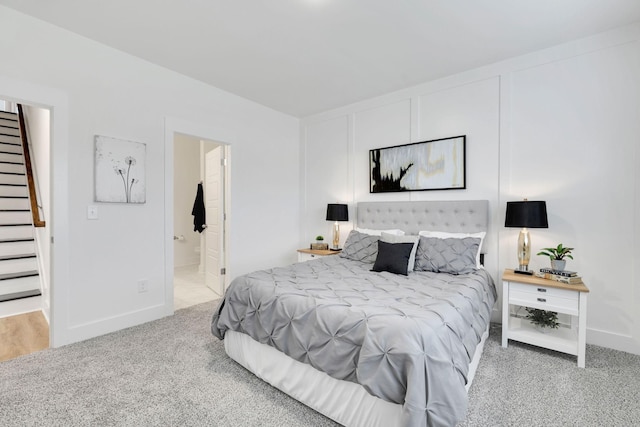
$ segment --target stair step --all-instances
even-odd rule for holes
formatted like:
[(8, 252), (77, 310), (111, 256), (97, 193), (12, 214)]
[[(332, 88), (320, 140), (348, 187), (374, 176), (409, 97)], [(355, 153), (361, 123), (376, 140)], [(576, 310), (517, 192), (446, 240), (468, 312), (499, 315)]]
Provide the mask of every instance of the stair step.
[(0, 142), (4, 144), (11, 145), (18, 145), (22, 146), (22, 142), (20, 136), (12, 135), (6, 135), (2, 134), (1, 136), (0, 134)]
[(32, 224), (14, 224), (16, 225), (4, 226), (0, 226), (0, 240), (25, 239), (33, 239), (34, 236)]
[(16, 258), (12, 258), (0, 260), (0, 278), (7, 274), (18, 274), (24, 272), (28, 272), (37, 271), (38, 268), (37, 259), (34, 254), (34, 257)]
[(2, 196), (4, 197), (0, 197), (0, 211), (4, 211), (11, 210), (15, 211), (16, 210), (24, 211), (25, 210), (29, 211), (31, 209), (31, 205), (28, 197), (6, 197)]
[(14, 211), (0, 211), (0, 224), (7, 224), (5, 225), (14, 224), (19, 224), (32, 223), (33, 218), (31, 212), (27, 209), (28, 210)]
[[(0, 173), (20, 174), (24, 174), (25, 172), (25, 167), (23, 163), (15, 162), (0, 162)], [(22, 158), (18, 158), (19, 161)]]
[(37, 276), (39, 275), (37, 270), (28, 270), (30, 271), (25, 271), (9, 273), (0, 274), (0, 281), (8, 280), (13, 279), (19, 279), (29, 277)]
[(26, 293), (31, 293), (30, 295), (26, 295), (23, 297), (37, 295), (35, 292), (40, 292), (40, 280), (37, 271), (30, 271), (28, 272), (24, 272), (4, 275), (0, 275), (0, 300), (5, 301), (11, 299), (15, 299), (15, 294)]
[(36, 258), (36, 257), (35, 253), (31, 253), (29, 254), (20, 254), (10, 255), (0, 256), (0, 261), (4, 261), (22, 259), (32, 258)]
[(20, 161), (22, 159), (17, 158), (13, 159), (9, 159), (5, 160), (0, 158), (0, 164), (20, 165), (24, 165), (24, 162)]
[(18, 154), (22, 156), (22, 143), (18, 137), (14, 136), (10, 137), (6, 135), (0, 135), (0, 141), (3, 143), (0, 146), (0, 152), (4, 153), (13, 154)]
[(0, 154), (0, 165), (10, 164), (8, 165), (16, 164), (20, 165), (20, 167), (24, 168), (24, 164), (22, 161), (22, 156), (12, 156), (12, 158), (6, 158), (10, 156), (10, 154), (9, 154)]
[(10, 128), (19, 129), (19, 125), (18, 120), (9, 118), (6, 118), (0, 117), (0, 126)]
[(0, 185), (26, 185), (27, 181), (26, 180), (26, 176), (24, 175), (16, 175), (4, 174), (0, 174)]
[(11, 137), (7, 137), (2, 140), (0, 140), (0, 146), (18, 146), (22, 147), (22, 143), (21, 138), (20, 138), (16, 136), (9, 136)]
[(35, 242), (32, 236), (31, 238), (14, 238), (4, 239), (0, 240), (0, 256), (13, 255), (17, 254), (30, 253), (35, 253)]
[(7, 294), (4, 295), (0, 294), (0, 302), (5, 302), (17, 300), (27, 298), (39, 296), (41, 295), (41, 291), (38, 289), (32, 289), (30, 290), (24, 291)]
[(0, 125), (0, 134), (12, 136), (20, 136), (20, 130), (16, 128), (12, 127), (9, 127)]
[(0, 198), (13, 197), (28, 197), (28, 187), (24, 184), (16, 184), (10, 185), (4, 184), (0, 184)]
[[(28, 207), (20, 206), (12, 207), (14, 206), (5, 206), (4, 207), (2, 203), (0, 203), (0, 212), (31, 212), (31, 211)], [(16, 224), (15, 222), (11, 222), (8, 224)]]
[(0, 117), (7, 119), (9, 119), (18, 120), (18, 116), (17, 113), (13, 112), (5, 111), (0, 111)]

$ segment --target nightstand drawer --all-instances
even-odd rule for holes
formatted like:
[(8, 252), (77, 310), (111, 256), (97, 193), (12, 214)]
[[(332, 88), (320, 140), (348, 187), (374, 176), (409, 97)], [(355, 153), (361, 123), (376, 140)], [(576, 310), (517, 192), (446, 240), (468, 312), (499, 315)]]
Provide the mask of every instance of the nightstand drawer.
[(574, 299), (577, 301), (579, 296), (577, 292), (571, 290), (561, 289), (550, 287), (527, 284), (515, 283), (511, 283), (510, 288), (512, 292), (517, 291), (539, 295), (543, 295), (570, 299)]
[(323, 250), (299, 249), (298, 252), (298, 262), (304, 262), (324, 257), (338, 255), (341, 251)]
[(568, 297), (557, 296), (550, 293), (536, 292), (526, 292), (512, 287), (509, 292), (509, 303), (524, 306), (563, 313), (577, 315), (579, 311), (579, 297), (578, 293), (569, 291)]
[(303, 262), (315, 259), (320, 257), (319, 255), (304, 253), (298, 253), (298, 262)]

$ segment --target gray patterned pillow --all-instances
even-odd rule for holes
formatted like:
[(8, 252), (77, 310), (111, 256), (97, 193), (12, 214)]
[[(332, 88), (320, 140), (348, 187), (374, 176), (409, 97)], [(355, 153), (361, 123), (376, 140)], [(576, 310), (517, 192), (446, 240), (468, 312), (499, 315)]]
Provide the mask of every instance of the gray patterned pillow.
[(414, 271), (428, 271), (455, 274), (466, 274), (476, 270), (476, 255), (479, 249), (481, 239), (468, 237), (463, 239), (455, 238), (449, 238), (445, 239), (421, 236), (419, 242), (417, 250)]
[(362, 233), (352, 229), (346, 240), (342, 251), (339, 256), (352, 260), (365, 262), (368, 263), (373, 263), (375, 262), (378, 250), (378, 241), (381, 236), (374, 236)]

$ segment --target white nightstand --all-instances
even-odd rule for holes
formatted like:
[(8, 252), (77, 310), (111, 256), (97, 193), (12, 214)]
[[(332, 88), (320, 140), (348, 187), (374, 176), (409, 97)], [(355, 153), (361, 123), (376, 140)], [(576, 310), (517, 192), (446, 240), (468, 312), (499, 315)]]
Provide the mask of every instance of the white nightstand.
[(321, 257), (335, 255), (340, 253), (340, 251), (322, 250), (298, 249), (298, 262), (302, 262), (307, 261)]
[[(510, 270), (505, 270), (502, 277), (503, 283), (502, 338), (502, 346), (507, 348), (510, 339), (570, 354), (577, 356), (578, 366), (584, 368), (585, 364), (587, 301), (589, 290), (582, 282), (577, 284), (568, 284), (526, 275), (517, 274)], [(551, 329), (543, 333), (535, 328), (527, 319), (515, 317), (510, 313), (510, 305), (514, 305), (539, 309), (572, 315), (570, 328), (561, 326), (557, 329)], [(577, 326), (573, 321), (577, 317)]]

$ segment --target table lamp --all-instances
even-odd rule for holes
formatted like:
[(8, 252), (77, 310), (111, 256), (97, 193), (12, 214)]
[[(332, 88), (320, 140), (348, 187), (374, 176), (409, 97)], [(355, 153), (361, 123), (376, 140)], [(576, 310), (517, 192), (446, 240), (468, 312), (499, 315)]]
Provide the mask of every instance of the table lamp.
[(348, 206), (345, 204), (328, 204), (327, 206), (326, 221), (334, 221), (333, 234), (333, 240), (332, 245), (329, 250), (340, 251), (339, 244), (340, 233), (339, 228), (339, 221), (348, 221)]
[(545, 201), (525, 201), (507, 202), (505, 222), (505, 227), (514, 227), (521, 228), (518, 239), (517, 253), (519, 265), (518, 269), (514, 269), (515, 273), (527, 274), (531, 275), (533, 273), (528, 269), (531, 253), (531, 243), (528, 228), (548, 228), (548, 221)]

